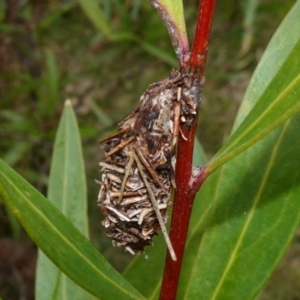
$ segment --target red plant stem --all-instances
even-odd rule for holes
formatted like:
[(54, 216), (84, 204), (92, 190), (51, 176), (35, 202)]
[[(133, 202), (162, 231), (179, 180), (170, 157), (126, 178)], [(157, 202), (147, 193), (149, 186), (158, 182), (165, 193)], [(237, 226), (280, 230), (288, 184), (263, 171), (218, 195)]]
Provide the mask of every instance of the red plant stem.
[(199, 79), (201, 84), (203, 83), (204, 75), (205, 68), (206, 64), (207, 55), (209, 40), (212, 24), (216, 0), (202, 0), (199, 7), (198, 16), (195, 34), (192, 51), (190, 59), (190, 64), (193, 69), (199, 69)]
[[(193, 166), (192, 168), (193, 147), (197, 124), (197, 115), (191, 127), (182, 126), (177, 151), (176, 176), (176, 188), (174, 198), (174, 204), (170, 232), (170, 238), (177, 257), (177, 261), (173, 261), (169, 253), (167, 253), (163, 278), (160, 296), (160, 300), (176, 300), (177, 291), (186, 240), (190, 217), (194, 200), (196, 193), (203, 183), (207, 176), (205, 169), (195, 178), (192, 176)], [(202, 0), (199, 8), (197, 24), (193, 47), (190, 59), (191, 72), (191, 77), (194, 78), (194, 84), (202, 84), (203, 82), (210, 32), (215, 4), (215, 0)]]
[(192, 165), (193, 143), (197, 122), (195, 121), (191, 129), (186, 128), (182, 128), (182, 134), (189, 140), (185, 140), (181, 137), (178, 146), (176, 173), (176, 191), (174, 197), (174, 203), (172, 219), (171, 223), (170, 236), (177, 258), (177, 261), (173, 261), (168, 251), (167, 253), (163, 280), (160, 297), (160, 300), (172, 300), (176, 298), (177, 290), (181, 267), (183, 257), (188, 226), (195, 193), (190, 193), (189, 187), (189, 183), (192, 173)]

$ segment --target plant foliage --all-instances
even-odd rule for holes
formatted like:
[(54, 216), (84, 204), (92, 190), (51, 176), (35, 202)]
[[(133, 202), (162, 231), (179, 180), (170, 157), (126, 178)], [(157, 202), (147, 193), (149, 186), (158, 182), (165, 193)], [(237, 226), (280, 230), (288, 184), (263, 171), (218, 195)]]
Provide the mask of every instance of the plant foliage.
[[(261, 289), (282, 257), (291, 240), (300, 221), (300, 203), (298, 197), (300, 190), (300, 142), (298, 136), (298, 129), (300, 125), (299, 105), (300, 93), (300, 31), (300, 1), (297, 1), (278, 29), (263, 56), (251, 80), (235, 123), (233, 132), (228, 141), (208, 164), (211, 175), (204, 184), (196, 198), (192, 215), (180, 283), (178, 299), (234, 299), (254, 299)], [(78, 129), (71, 106), (67, 103), (56, 138), (48, 195), (49, 201), (0, 159), (0, 193), (10, 209), (43, 253), (57, 266), (55, 267), (41, 254), (39, 267), (37, 295), (39, 299), (47, 298), (60, 299), (63, 292), (70, 299), (85, 297), (108, 299), (158, 299), (164, 262), (165, 246), (161, 236), (154, 240), (155, 247), (147, 250), (148, 261), (143, 255), (136, 257), (126, 270), (123, 276), (115, 270), (87, 239), (88, 233), (86, 215), (86, 186)], [(57, 92), (57, 70), (49, 63), (48, 70), (49, 96), (53, 101), (50, 111), (44, 110), (44, 114), (54, 115)], [(104, 20), (99, 21), (94, 16), (93, 6), (96, 1), (79, 1), (84, 10), (105, 36), (114, 36)], [(198, 147), (193, 161), (204, 163), (203, 151)], [(46, 52), (47, 61), (54, 61), (51, 51)], [(22, 116), (9, 114), (11, 120)], [(148, 44), (138, 40), (144, 47)], [(25, 145), (19, 152), (26, 151)], [(27, 126), (35, 126), (29, 121)], [(75, 287), (75, 282), (80, 288)]]

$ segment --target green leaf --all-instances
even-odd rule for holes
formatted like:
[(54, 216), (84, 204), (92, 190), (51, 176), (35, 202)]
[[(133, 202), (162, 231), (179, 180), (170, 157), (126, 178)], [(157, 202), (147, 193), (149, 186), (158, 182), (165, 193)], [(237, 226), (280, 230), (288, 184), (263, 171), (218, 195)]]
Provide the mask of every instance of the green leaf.
[[(158, 234), (160, 235), (154, 238), (154, 243), (153, 247), (147, 247), (145, 250), (147, 257), (147, 259), (142, 255), (137, 256), (127, 268), (123, 274), (126, 279), (135, 287), (142, 292), (146, 299), (157, 299), (159, 295), (165, 259), (166, 251), (166, 244), (162, 235)], [(206, 161), (206, 158), (203, 150), (198, 140), (196, 138), (194, 148), (194, 156), (193, 161), (194, 165), (204, 165)]]
[(58, 21), (63, 18), (64, 18), (64, 14), (70, 13), (72, 9), (77, 8), (77, 4), (74, 2), (65, 2), (67, 3), (60, 2), (59, 5), (55, 5), (55, 9), (48, 11), (47, 12), (39, 22), (38, 25), (39, 29), (43, 32), (49, 29), (50, 28), (52, 28), (56, 21)]
[(3, 157), (3, 159), (8, 165), (12, 166), (16, 164), (19, 160), (25, 156), (26, 156), (28, 150), (30, 149), (31, 145), (28, 141), (24, 142), (19, 142), (11, 145), (10, 149), (7, 151)]
[[(300, 33), (298, 29), (300, 26), (300, 5), (297, 1), (293, 9), (288, 15), (274, 36), (261, 61), (255, 76), (252, 82), (252, 86), (247, 95), (246, 100), (246, 104), (251, 98), (252, 104), (245, 108), (249, 113), (240, 125), (231, 136), (228, 141), (209, 163), (208, 173), (212, 173), (219, 167), (245, 150), (267, 135), (287, 120), (300, 111), (300, 45)], [(256, 90), (252, 95), (251, 90)], [(280, 61), (275, 61), (277, 57)], [(261, 71), (263, 65), (264, 71)]]
[(205, 183), (199, 194), (199, 198), (194, 207), (181, 278), (179, 299), (196, 299), (197, 295), (201, 295), (200, 299), (246, 299), (253, 299), (262, 287), (276, 266), (290, 242), (298, 226), (300, 218), (300, 204), (299, 200), (300, 186), (300, 143), (297, 132), (300, 125), (300, 115), (292, 120), (224, 166)]
[(1, 160), (0, 161), (0, 194), (17, 217), (31, 238), (46, 255), (67, 275), (80, 286), (95, 296), (102, 299), (144, 299), (139, 292), (132, 287), (103, 257), (60, 211), (56, 208), (36, 190)]
[(141, 41), (140, 44), (142, 48), (152, 55), (162, 60), (167, 63), (172, 67), (177, 68), (178, 66), (178, 64), (175, 58), (172, 56), (166, 51), (152, 44), (145, 42)]
[(46, 48), (44, 52), (45, 62), (46, 66), (45, 71), (43, 75), (41, 84), (37, 88), (38, 93), (38, 97), (40, 100), (38, 103), (38, 112), (39, 112), (38, 116), (42, 119), (46, 117), (53, 118), (57, 107), (57, 103), (59, 98), (59, 73), (56, 62), (55, 55), (51, 49)]
[(299, 0), (290, 11), (273, 36), (260, 61), (254, 72), (235, 121), (233, 129), (235, 130), (243, 121), (255, 105), (261, 98), (265, 91), (274, 79), (275, 75), (279, 73), (280, 69), (285, 63), (289, 56), (300, 39), (300, 32), (297, 30), (291, 30), (292, 27), (299, 28), (300, 24), (299, 16), (300, 10)]
[(99, 5), (99, 1), (95, 0), (78, 0), (78, 3), (81, 7), (84, 12), (96, 28), (104, 35), (108, 38), (110, 39), (112, 38), (112, 34), (108, 24), (106, 20), (106, 18)]
[[(70, 101), (66, 101), (64, 111), (59, 126), (55, 141), (50, 174), (48, 193), (48, 198), (76, 227), (82, 234), (88, 238), (88, 233), (86, 184), (80, 137), (75, 115), (72, 109)], [(92, 299), (93, 297), (78, 286), (65, 275), (39, 250), (37, 269), (36, 288), (36, 299)]]
[(130, 40), (138, 42), (138, 38), (130, 31), (123, 30), (125, 31), (118, 33), (116, 33), (112, 32), (108, 22), (107, 23), (106, 17), (99, 3), (99, 1), (95, 0), (78, 0), (78, 4), (79, 4), (86, 15), (96, 28), (108, 39), (112, 41), (123, 41)]
[(259, 0), (247, 0), (240, 3), (242, 4), (243, 14), (244, 14), (243, 19), (243, 27), (244, 31), (243, 35), (242, 44), (240, 52), (243, 55), (247, 53), (250, 48), (252, 42), (253, 36), (254, 27), (255, 15), (259, 4)]
[[(152, 55), (161, 59), (168, 64), (173, 67), (177, 67), (177, 62), (168, 52), (158, 48), (156, 45), (148, 43), (145, 39), (141, 38), (130, 31), (125, 29), (124, 31), (115, 33), (111, 29), (103, 11), (97, 0), (78, 0), (78, 3), (81, 7), (84, 12), (96, 28), (108, 39), (115, 42), (121, 42), (130, 41), (134, 42), (138, 44), (146, 51)], [(181, 1), (175, 0), (176, 5), (170, 5), (173, 3), (171, 2), (167, 4), (171, 14), (171, 15), (167, 17), (174, 18), (174, 21), (172, 18), (172, 24), (177, 21), (179, 33), (175, 36), (180, 40), (175, 43), (178, 44), (174, 50), (178, 52), (176, 49), (184, 48), (185, 54), (188, 49), (188, 44), (183, 15), (183, 9)]]
[(184, 55), (188, 53), (189, 47), (188, 39), (186, 29), (184, 14), (183, 5), (182, 0), (150, 0), (153, 6), (155, 7), (163, 21), (168, 31), (172, 41), (173, 46), (177, 56), (180, 63), (183, 63)]
[(48, 98), (47, 105), (47, 114), (52, 117), (54, 116), (56, 108), (57, 108), (57, 102), (59, 98), (59, 74), (57, 69), (57, 65), (56, 61), (55, 56), (52, 50), (46, 48), (45, 52), (46, 68), (47, 72), (45, 78), (45, 85), (46, 83), (48, 93), (47, 98)]

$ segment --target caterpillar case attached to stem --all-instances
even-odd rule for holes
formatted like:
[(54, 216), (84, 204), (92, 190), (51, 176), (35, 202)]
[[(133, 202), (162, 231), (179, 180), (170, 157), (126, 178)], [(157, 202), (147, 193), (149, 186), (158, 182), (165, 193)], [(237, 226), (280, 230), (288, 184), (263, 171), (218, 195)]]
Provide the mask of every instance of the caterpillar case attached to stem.
[(119, 124), (120, 128), (118, 132), (100, 141), (100, 146), (105, 152), (105, 158), (100, 164), (103, 172), (102, 179), (98, 182), (101, 186), (98, 198), (98, 203), (105, 217), (102, 223), (108, 230), (107, 235), (112, 238), (113, 245), (122, 246), (132, 254), (143, 252), (145, 246), (152, 244), (152, 238), (161, 229), (166, 242), (172, 259), (176, 261), (176, 255), (174, 251), (165, 226), (167, 219), (167, 208), (172, 204), (170, 200), (172, 189), (175, 185), (176, 146), (181, 126), (190, 126), (194, 121), (199, 105), (200, 86), (193, 83), (189, 73), (173, 70), (167, 79), (151, 84), (141, 97), (139, 105), (132, 114)]

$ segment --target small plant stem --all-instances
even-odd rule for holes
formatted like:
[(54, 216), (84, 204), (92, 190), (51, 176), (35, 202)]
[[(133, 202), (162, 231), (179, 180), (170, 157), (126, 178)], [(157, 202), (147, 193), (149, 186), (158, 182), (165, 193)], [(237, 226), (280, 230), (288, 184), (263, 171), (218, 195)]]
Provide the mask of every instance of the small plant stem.
[[(190, 217), (194, 200), (196, 193), (203, 183), (207, 176), (206, 167), (194, 178), (192, 162), (194, 142), (197, 124), (197, 115), (191, 127), (182, 126), (177, 149), (176, 178), (176, 186), (174, 198), (174, 204), (170, 232), (170, 238), (177, 257), (177, 261), (173, 261), (169, 253), (167, 253), (165, 267), (160, 296), (160, 300), (175, 300), (176, 298), (182, 262), (188, 229)], [(204, 74), (210, 33), (215, 5), (216, 0), (202, 0), (199, 8), (197, 24), (193, 47), (190, 59), (190, 68), (191, 77), (194, 85), (202, 85), (204, 80)]]
[(192, 68), (192, 72), (195, 71), (199, 74), (198, 80), (199, 79), (201, 84), (203, 84), (204, 78), (204, 74), (206, 63), (207, 55), (209, 40), (212, 24), (216, 0), (202, 0), (199, 7), (198, 16), (195, 34), (192, 51), (190, 59), (190, 64)]

